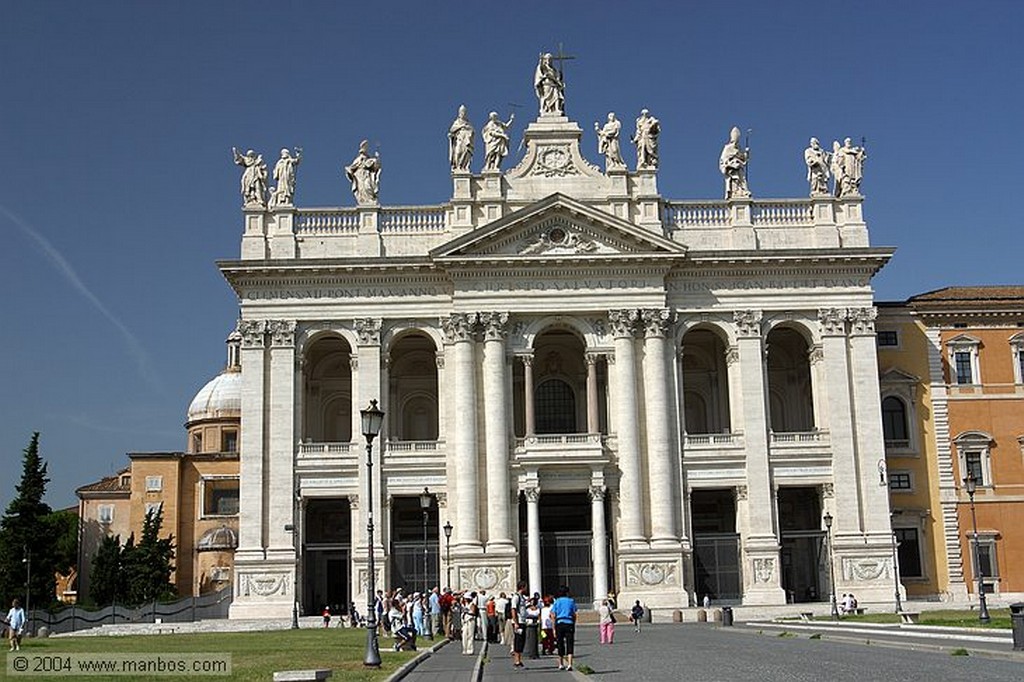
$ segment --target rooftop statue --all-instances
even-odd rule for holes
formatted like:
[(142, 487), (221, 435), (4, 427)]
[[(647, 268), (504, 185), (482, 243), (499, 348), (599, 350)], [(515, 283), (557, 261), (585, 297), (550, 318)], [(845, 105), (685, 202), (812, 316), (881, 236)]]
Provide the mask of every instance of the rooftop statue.
[(244, 155), (239, 153), (238, 149), (233, 147), (234, 163), (244, 168), (240, 183), (241, 193), (245, 208), (266, 208), (267, 183), (267, 167), (261, 156), (250, 149)]
[(510, 140), (508, 129), (514, 121), (514, 114), (511, 114), (508, 122), (502, 122), (499, 118), (497, 113), (492, 111), (489, 115), (489, 120), (484, 126), (481, 133), (485, 147), (484, 171), (495, 171), (500, 170), (501, 163), (508, 153)]
[(836, 140), (833, 144), (832, 170), (834, 177), (834, 195), (841, 198), (852, 196), (860, 196), (860, 187), (863, 175), (863, 168), (867, 155), (863, 146), (857, 147), (853, 146), (851, 138), (847, 137), (841, 147)]
[(469, 171), (473, 153), (473, 143), (475, 131), (468, 119), (466, 105), (460, 105), (458, 115), (449, 128), (449, 163), (452, 171)]
[(541, 115), (564, 115), (564, 81), (561, 73), (552, 65), (553, 57), (551, 53), (545, 53), (540, 56), (535, 73), (534, 85), (539, 102)]
[(369, 153), (369, 145), (367, 139), (360, 142), (358, 154), (349, 165), (345, 167), (345, 174), (351, 183), (351, 189), (355, 198), (357, 205), (374, 205), (378, 204), (379, 188), (379, 180), (382, 167), (378, 151), (371, 157)]
[(747, 183), (746, 175), (749, 158), (749, 148), (745, 148), (740, 145), (741, 132), (739, 128), (734, 126), (731, 130), (729, 142), (724, 145), (720, 158), (719, 166), (725, 180), (725, 199), (746, 198), (751, 196)]
[(271, 209), (280, 206), (292, 206), (295, 192), (297, 167), (300, 163), (302, 158), (302, 148), (295, 148), (294, 154), (285, 148), (281, 150), (280, 157), (274, 167), (273, 176), (277, 184), (271, 193), (269, 203)]
[(809, 184), (811, 197), (828, 196), (828, 183), (830, 172), (829, 166), (831, 154), (822, 148), (817, 138), (811, 137), (809, 143), (809, 147), (805, 149), (804, 158), (807, 168), (807, 180)]
[(660, 134), (660, 122), (654, 117), (649, 115), (647, 108), (641, 110), (640, 116), (636, 120), (636, 128), (632, 140), (636, 146), (637, 152), (637, 170), (650, 169), (657, 169), (659, 163), (658, 148), (658, 138)]
[(606, 170), (619, 169), (625, 169), (625, 163), (621, 155), (620, 138), (621, 122), (617, 120), (614, 113), (608, 113), (607, 122), (602, 128), (596, 121), (594, 127), (598, 137), (598, 151), (605, 155)]

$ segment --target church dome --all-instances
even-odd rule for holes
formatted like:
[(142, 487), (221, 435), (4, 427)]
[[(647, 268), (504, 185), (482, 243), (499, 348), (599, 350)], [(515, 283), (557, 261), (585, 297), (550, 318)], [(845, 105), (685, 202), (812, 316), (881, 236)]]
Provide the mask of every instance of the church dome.
[(232, 529), (223, 525), (217, 528), (213, 528), (205, 532), (200, 538), (197, 544), (197, 551), (224, 550), (232, 550), (237, 548), (238, 544), (238, 540), (236, 532)]
[(241, 380), (240, 355), (241, 335), (237, 329), (227, 338), (228, 358), (225, 369), (200, 389), (191, 402), (187, 411), (187, 419), (188, 425), (203, 420), (239, 417), (241, 409)]

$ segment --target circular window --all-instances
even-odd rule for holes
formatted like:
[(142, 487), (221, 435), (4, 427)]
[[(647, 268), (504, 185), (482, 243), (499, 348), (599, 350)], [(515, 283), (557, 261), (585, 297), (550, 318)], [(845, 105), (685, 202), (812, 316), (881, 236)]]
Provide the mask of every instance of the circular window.
[(563, 243), (566, 239), (566, 232), (561, 228), (553, 228), (549, 233), (549, 239), (552, 243), (559, 244)]

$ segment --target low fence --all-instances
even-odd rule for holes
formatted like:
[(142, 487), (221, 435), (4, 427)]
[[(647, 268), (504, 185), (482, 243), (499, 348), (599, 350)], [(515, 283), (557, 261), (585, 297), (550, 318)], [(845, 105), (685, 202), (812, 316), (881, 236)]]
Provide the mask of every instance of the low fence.
[(65, 633), (88, 629), (110, 624), (153, 623), (159, 618), (163, 622), (176, 623), (210, 619), (226, 618), (232, 599), (232, 588), (228, 586), (218, 591), (197, 597), (188, 597), (169, 603), (150, 602), (133, 608), (117, 604), (97, 609), (88, 609), (76, 606), (71, 606), (55, 611), (33, 609), (29, 614), (29, 626), (34, 633), (40, 626), (46, 626), (52, 634)]

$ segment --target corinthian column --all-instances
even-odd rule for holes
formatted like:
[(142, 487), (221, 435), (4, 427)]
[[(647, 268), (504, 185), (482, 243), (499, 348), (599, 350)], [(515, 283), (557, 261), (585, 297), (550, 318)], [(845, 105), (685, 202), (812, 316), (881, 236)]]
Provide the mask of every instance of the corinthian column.
[(638, 413), (637, 408), (634, 330), (639, 315), (636, 310), (613, 310), (608, 313), (614, 339), (615, 359), (615, 386), (618, 452), (618, 460), (621, 473), (619, 485), (620, 519), (621, 527), (620, 542), (622, 546), (645, 544), (646, 540), (644, 533)]
[(476, 411), (477, 405), (475, 370), (474, 334), (479, 316), (475, 313), (453, 315), (442, 321), (447, 341), (453, 345), (452, 353), (454, 366), (455, 406), (453, 444), (455, 458), (456, 520), (456, 549), (475, 549), (480, 547), (480, 530), (478, 500), (478, 467)]
[(484, 396), (487, 497), (488, 503), (488, 524), (487, 547), (489, 551), (495, 548), (513, 550), (514, 544), (511, 539), (509, 522), (510, 504), (508, 455), (509, 431), (507, 408), (505, 338), (507, 333), (508, 313), (481, 313), (480, 320), (484, 334), (483, 384)]
[(650, 505), (652, 545), (669, 546), (678, 546), (679, 540), (676, 510), (678, 506), (674, 492), (680, 487), (674, 477), (672, 442), (670, 430), (667, 381), (671, 374), (667, 361), (665, 333), (671, 322), (671, 313), (666, 308), (642, 311), (645, 336), (643, 370), (646, 424), (648, 468), (648, 498)]
[(600, 433), (597, 370), (597, 365), (600, 355), (595, 353), (586, 353), (585, 358), (587, 373), (586, 381), (587, 399), (587, 432), (591, 434)]
[(595, 603), (599, 603), (608, 593), (608, 543), (604, 501), (606, 492), (603, 486), (592, 486), (589, 491), (591, 502), (592, 525), (593, 563), (593, 596)]
[(542, 588), (541, 560), (540, 556), (541, 546), (539, 515), (539, 504), (540, 490), (534, 487), (524, 489), (527, 508), (527, 533), (528, 555), (528, 579), (530, 594), (541, 592)]
[(270, 426), (270, 439), (268, 512), (268, 558), (292, 558), (295, 553), (294, 537), (285, 527), (298, 523), (294, 517), (294, 461), (296, 442), (294, 425), (295, 419), (295, 351), (294, 342), (296, 323), (290, 320), (272, 320), (267, 322), (267, 330), (271, 340), (270, 361), (270, 412), (273, 416)]
[(524, 367), (524, 405), (525, 427), (525, 436), (530, 437), (535, 435), (535, 411), (534, 394), (533, 371), (533, 355), (524, 355), (519, 357)]

